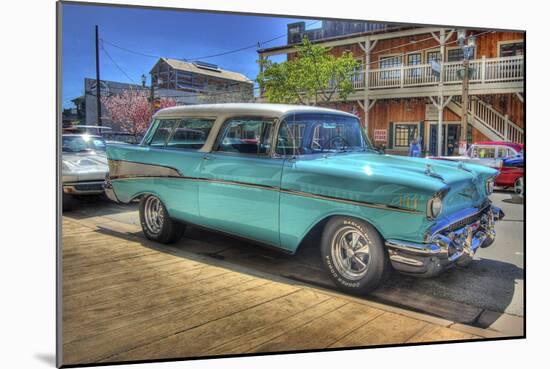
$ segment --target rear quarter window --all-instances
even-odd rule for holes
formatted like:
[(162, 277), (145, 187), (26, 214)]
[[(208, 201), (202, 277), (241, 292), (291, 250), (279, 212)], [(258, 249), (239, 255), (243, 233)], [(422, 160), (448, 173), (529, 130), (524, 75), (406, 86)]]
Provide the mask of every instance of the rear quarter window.
[(155, 129), (149, 142), (148, 141), (149, 146), (156, 147), (164, 147), (174, 128), (175, 128), (179, 121), (174, 119), (160, 120)]
[(174, 130), (167, 143), (167, 148), (180, 149), (186, 149), (197, 150), (203, 147), (210, 133), (215, 121), (214, 119), (192, 118), (185, 118), (180, 120)]

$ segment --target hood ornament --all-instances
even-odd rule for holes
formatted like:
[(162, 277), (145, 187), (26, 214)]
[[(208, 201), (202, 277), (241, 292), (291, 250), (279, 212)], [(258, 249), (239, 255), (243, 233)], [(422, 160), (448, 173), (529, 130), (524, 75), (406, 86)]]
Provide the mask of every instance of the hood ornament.
[(426, 167), (425, 174), (432, 177), (439, 179), (444, 183), (446, 183), (444, 177), (434, 171), (431, 164), (427, 164)]
[(467, 172), (472, 173), (472, 170), (465, 167), (464, 163), (463, 161), (459, 161), (458, 164), (457, 168), (463, 170)]

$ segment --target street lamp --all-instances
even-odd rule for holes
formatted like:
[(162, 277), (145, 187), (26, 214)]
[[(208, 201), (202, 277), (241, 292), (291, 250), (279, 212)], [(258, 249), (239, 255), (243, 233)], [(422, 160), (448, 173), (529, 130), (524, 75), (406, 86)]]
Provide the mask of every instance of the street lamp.
[(143, 74), (142, 73), (141, 78), (142, 87), (145, 87), (146, 85), (147, 78), (145, 74)]

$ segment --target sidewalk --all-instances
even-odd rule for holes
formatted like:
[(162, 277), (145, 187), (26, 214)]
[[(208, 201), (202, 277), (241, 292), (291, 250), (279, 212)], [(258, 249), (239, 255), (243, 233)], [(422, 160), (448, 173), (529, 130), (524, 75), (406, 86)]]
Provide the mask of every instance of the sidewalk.
[(143, 239), (137, 226), (99, 218), (76, 220), (63, 217), (63, 365), (76, 364), (269, 352), (407, 343), (490, 338), (502, 335), (497, 332), (456, 324), (450, 321), (356, 298), (250, 270), (181, 250), (175, 251)]

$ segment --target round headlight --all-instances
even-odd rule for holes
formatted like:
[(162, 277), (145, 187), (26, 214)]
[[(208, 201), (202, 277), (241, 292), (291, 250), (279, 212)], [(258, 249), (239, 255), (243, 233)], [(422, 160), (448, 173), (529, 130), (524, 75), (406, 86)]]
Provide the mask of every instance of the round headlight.
[(434, 196), (428, 203), (428, 217), (433, 219), (434, 218), (438, 217), (441, 213), (443, 209), (443, 205), (442, 200), (439, 196)]
[(491, 179), (486, 182), (486, 191), (487, 195), (489, 195), (493, 193), (494, 189), (494, 181), (495, 180)]

